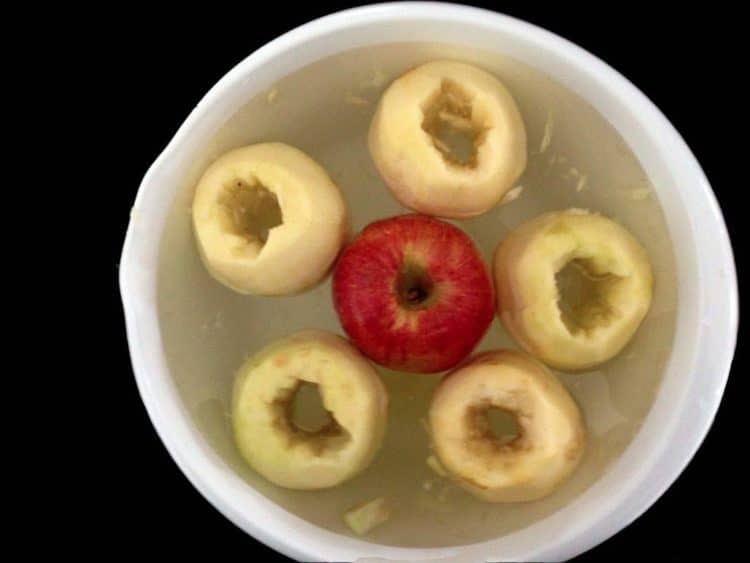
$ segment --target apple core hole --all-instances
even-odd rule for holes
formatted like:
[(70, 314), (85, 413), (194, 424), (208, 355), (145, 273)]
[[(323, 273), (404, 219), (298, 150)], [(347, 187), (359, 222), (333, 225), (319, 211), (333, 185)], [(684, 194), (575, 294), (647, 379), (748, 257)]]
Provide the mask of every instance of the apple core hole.
[(324, 406), (318, 385), (310, 382), (302, 382), (295, 391), (291, 399), (288, 416), (291, 423), (296, 429), (302, 432), (312, 434), (316, 434), (337, 425), (332, 415)]
[(596, 329), (608, 326), (617, 316), (616, 311), (610, 306), (609, 296), (616, 284), (622, 282), (623, 278), (608, 272), (601, 272), (591, 260), (575, 259), (568, 262), (555, 276), (558, 295), (558, 303), (561, 319), (571, 334), (584, 333), (588, 334)]
[(485, 130), (473, 117), (473, 107), (471, 97), (454, 81), (443, 78), (440, 88), (427, 102), (423, 108), (422, 129), (429, 135), (433, 145), (440, 153), (447, 164), (455, 166), (473, 168), (477, 166), (477, 149), (484, 140)]
[(258, 182), (251, 183), (238, 179), (227, 185), (220, 202), (224, 209), (228, 219), (228, 228), (232, 233), (240, 236), (250, 242), (255, 242), (264, 245), (268, 239), (270, 230), (282, 224), (283, 219), (276, 195)]
[(495, 406), (488, 408), (485, 412), (489, 432), (493, 440), (500, 446), (504, 446), (509, 444), (521, 436), (521, 430), (516, 415), (510, 411)]
[(516, 413), (508, 409), (497, 406), (489, 400), (483, 400), (478, 404), (474, 405), (467, 410), (469, 438), (469, 442), (475, 448), (486, 453), (503, 449), (513, 448), (520, 443), (523, 436), (523, 429)]

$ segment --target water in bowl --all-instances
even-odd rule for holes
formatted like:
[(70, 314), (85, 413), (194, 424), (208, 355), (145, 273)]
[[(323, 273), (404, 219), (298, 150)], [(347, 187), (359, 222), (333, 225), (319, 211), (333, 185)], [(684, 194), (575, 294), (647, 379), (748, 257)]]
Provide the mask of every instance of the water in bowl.
[[(370, 534), (368, 540), (398, 546), (448, 546), (491, 539), (527, 526), (567, 504), (600, 477), (629, 444), (651, 406), (673, 341), (676, 306), (676, 278), (671, 244), (660, 205), (639, 163), (612, 126), (580, 97), (529, 66), (496, 54), (445, 45), (391, 44), (349, 51), (307, 66), (253, 97), (207, 141), (202, 155), (185, 174), (184, 184), (174, 202), (161, 243), (158, 293), (161, 330), (171, 374), (202, 435), (221, 457), (253, 487), (289, 511), (321, 527), (348, 535), (341, 515), (352, 506), (378, 496), (386, 496), (395, 508), (392, 519)], [(234, 293), (209, 277), (197, 254), (191, 229), (190, 208), (195, 183), (206, 165), (226, 150), (257, 142), (280, 141), (299, 147), (321, 163), (340, 187), (350, 208), (354, 232), (374, 220), (405, 212), (380, 180), (367, 151), (366, 132), (379, 96), (394, 77), (421, 63), (446, 57), (476, 64), (498, 76), (515, 96), (527, 127), (529, 163), (512, 194), (516, 198), (474, 219), (458, 223), (477, 242), (488, 262), (497, 243), (518, 224), (543, 212), (571, 207), (592, 209), (617, 219), (635, 234), (649, 252), (656, 279), (653, 307), (633, 340), (618, 357), (598, 369), (578, 375), (558, 374), (583, 410), (589, 432), (586, 455), (573, 477), (548, 498), (527, 504), (483, 504), (432, 471), (425, 462), (430, 453), (425, 421), (430, 395), (440, 376), (402, 374), (379, 368), (391, 399), (388, 431), (380, 454), (364, 473), (337, 488), (313, 492), (289, 491), (270, 485), (244, 464), (233, 444), (229, 422), (229, 403), (234, 372), (245, 357), (273, 340), (304, 328), (320, 328), (342, 333), (331, 300), (330, 279), (302, 295), (279, 298), (257, 298)], [(496, 320), (478, 350), (516, 346)]]

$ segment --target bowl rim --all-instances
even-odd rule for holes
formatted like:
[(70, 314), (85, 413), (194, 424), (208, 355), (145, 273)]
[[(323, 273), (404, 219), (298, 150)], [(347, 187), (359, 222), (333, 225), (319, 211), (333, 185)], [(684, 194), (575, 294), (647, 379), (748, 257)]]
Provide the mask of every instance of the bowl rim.
[[(657, 158), (683, 168), (686, 197), (692, 198), (691, 208), (701, 210), (690, 218), (693, 232), (712, 232), (712, 237), (695, 237), (701, 280), (696, 302), (700, 345), (690, 360), (693, 374), (700, 367), (710, 369), (711, 377), (694, 378), (683, 392), (681, 413), (694, 406), (690, 419), (675, 413), (659, 439), (650, 440), (655, 453), (620, 491), (613, 491), (602, 506), (561, 533), (549, 544), (517, 551), (492, 552), (503, 538), (477, 543), (470, 547), (404, 548), (374, 544), (323, 530), (283, 510), (254, 490), (242, 499), (247, 505), (239, 506), (237, 492), (249, 488), (239, 477), (220, 472), (221, 460), (197, 436), (182, 405), (164, 400), (176, 391), (154, 374), (169, 373), (164, 363), (156, 365), (147, 350), (160, 343), (157, 320), (148, 305), (155, 300), (156, 273), (152, 263), (145, 259), (136, 218), (131, 216), (120, 261), (120, 286), (132, 364), (139, 392), (158, 435), (181, 470), (204, 497), (238, 527), (287, 556), (303, 560), (346, 560), (368, 555), (404, 560), (451, 557), (471, 550), (481, 557), (545, 560), (558, 560), (576, 555), (600, 543), (633, 521), (658, 499), (688, 464), (709, 430), (723, 394), (735, 348), (739, 315), (736, 273), (730, 241), (717, 200), (697, 160), (674, 127), (643, 93), (616, 71), (590, 53), (551, 32), (503, 14), (469, 6), (430, 2), (406, 2), (370, 5), (337, 12), (312, 21), (283, 34), (246, 57), (215, 84), (194, 109), (142, 179), (133, 208), (137, 209), (160, 176), (166, 173), (181, 143), (194, 132), (200, 120), (229, 92), (247, 84), (249, 74), (275, 58), (306, 43), (361, 25), (395, 24), (407, 20), (446, 22), (501, 31), (523, 40), (541, 50), (569, 60), (588, 79), (609, 90), (637, 124), (663, 148)], [(539, 522), (509, 535), (520, 536)], [(253, 510), (264, 511), (264, 519), (254, 518)]]

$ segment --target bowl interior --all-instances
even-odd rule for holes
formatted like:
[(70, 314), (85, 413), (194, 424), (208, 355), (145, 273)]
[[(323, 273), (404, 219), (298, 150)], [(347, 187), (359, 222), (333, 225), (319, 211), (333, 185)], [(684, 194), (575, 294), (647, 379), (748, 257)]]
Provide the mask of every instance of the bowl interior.
[[(404, 547), (436, 547), (462, 545), (501, 537), (544, 519), (572, 502), (605, 475), (635, 437), (653, 403), (666, 368), (675, 334), (678, 288), (672, 240), (658, 196), (641, 164), (612, 124), (580, 96), (542, 72), (505, 54), (453, 44), (417, 42), (372, 45), (344, 51), (317, 61), (256, 90), (247, 87), (244, 100), (217, 127), (192, 141), (189, 164), (170, 176), (168, 190), (173, 194), (159, 244), (157, 300), (159, 327), (169, 373), (190, 422), (217, 457), (246, 484), (286, 510), (315, 525), (348, 536), (341, 517), (349, 507), (380, 495), (390, 498), (396, 510), (393, 518), (366, 538), (369, 542)], [(279, 298), (247, 297), (226, 289), (208, 275), (197, 254), (191, 229), (190, 208), (195, 183), (206, 165), (226, 150), (257, 142), (278, 140), (299, 147), (321, 163), (340, 187), (350, 208), (354, 232), (373, 220), (405, 212), (392, 197), (373, 167), (366, 145), (367, 128), (380, 94), (395, 77), (420, 63), (445, 57), (476, 64), (498, 76), (514, 95), (527, 126), (529, 165), (518, 183), (518, 198), (477, 218), (456, 223), (475, 239), (488, 262), (497, 243), (518, 224), (545, 211), (574, 207), (595, 210), (622, 222), (646, 246), (657, 280), (652, 308), (634, 339), (619, 356), (596, 371), (559, 375), (584, 412), (589, 434), (585, 458), (574, 476), (550, 497), (530, 504), (485, 505), (433, 473), (424, 462), (430, 453), (424, 419), (438, 376), (401, 374), (380, 369), (392, 399), (388, 431), (383, 448), (373, 464), (362, 475), (334, 489), (314, 492), (287, 491), (265, 482), (241, 460), (232, 441), (228, 410), (233, 374), (244, 358), (273, 340), (303, 328), (322, 328), (342, 333), (330, 300), (330, 279), (303, 295)], [(477, 350), (515, 346), (497, 319)]]

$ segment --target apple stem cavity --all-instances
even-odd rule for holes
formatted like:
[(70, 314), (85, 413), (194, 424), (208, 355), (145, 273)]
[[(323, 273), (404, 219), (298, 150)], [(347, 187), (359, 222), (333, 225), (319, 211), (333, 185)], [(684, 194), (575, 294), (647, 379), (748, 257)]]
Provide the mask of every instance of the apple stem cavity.
[(421, 267), (412, 263), (406, 263), (397, 279), (396, 290), (400, 301), (403, 306), (410, 309), (418, 309), (425, 308), (429, 303), (433, 293), (434, 285), (432, 280), (425, 270)]
[(282, 213), (276, 195), (257, 181), (249, 183), (242, 180), (236, 180), (225, 187), (221, 202), (230, 220), (232, 232), (250, 241), (258, 241), (261, 245), (266, 243), (271, 229), (281, 225), (283, 221)]
[(418, 304), (422, 302), (427, 296), (427, 292), (420, 287), (415, 287), (407, 290), (407, 302), (411, 304)]

